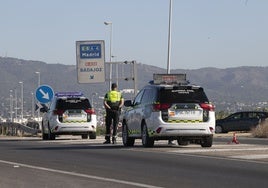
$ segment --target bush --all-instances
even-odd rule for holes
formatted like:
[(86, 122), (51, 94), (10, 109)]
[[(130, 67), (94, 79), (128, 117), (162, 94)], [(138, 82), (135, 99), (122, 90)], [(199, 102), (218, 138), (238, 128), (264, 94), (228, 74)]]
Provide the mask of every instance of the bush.
[(268, 138), (268, 119), (266, 119), (260, 123), (256, 128), (252, 129), (252, 134), (254, 137), (263, 138)]
[(99, 136), (101, 135), (102, 136), (106, 134), (106, 130), (105, 126), (97, 126), (96, 135)]

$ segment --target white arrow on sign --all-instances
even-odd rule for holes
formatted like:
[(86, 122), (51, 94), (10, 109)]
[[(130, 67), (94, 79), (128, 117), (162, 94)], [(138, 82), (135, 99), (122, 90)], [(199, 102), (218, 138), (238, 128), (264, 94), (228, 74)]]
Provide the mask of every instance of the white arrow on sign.
[(39, 89), (39, 90), (43, 96), (42, 98), (49, 100), (49, 96), (48, 92), (46, 93), (41, 89)]
[(37, 103), (35, 109), (37, 111), (41, 110), (39, 109), (43, 107), (40, 103)]

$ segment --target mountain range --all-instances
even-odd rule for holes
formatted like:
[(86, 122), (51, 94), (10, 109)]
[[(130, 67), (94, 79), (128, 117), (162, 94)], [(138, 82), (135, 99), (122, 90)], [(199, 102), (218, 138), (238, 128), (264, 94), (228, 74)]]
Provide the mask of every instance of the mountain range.
[[(40, 61), (26, 60), (8, 57), (0, 57), (0, 93), (1, 115), (5, 115), (10, 107), (10, 98), (17, 96), (19, 104), (22, 86), (23, 88), (23, 92), (25, 108), (30, 110), (33, 98), (38, 85), (38, 76), (40, 76), (40, 81), (41, 85), (48, 85), (52, 87), (54, 91), (81, 91), (87, 96), (93, 98), (93, 96), (100, 107), (102, 103), (101, 99), (109, 88), (109, 83), (79, 84), (77, 81), (77, 72), (76, 65), (53, 64), (49, 64)], [(259, 108), (257, 107), (265, 108), (268, 100), (267, 96), (268, 92), (268, 67), (246, 66), (240, 66), (242, 67), (224, 68), (224, 69), (209, 67), (197, 69), (175, 69), (170, 71), (170, 73), (186, 73), (188, 79), (190, 83), (202, 86), (205, 90), (211, 102), (216, 105), (216, 111), (222, 111), (226, 110), (233, 111), (237, 110)], [(141, 89), (145, 85), (153, 78), (153, 73), (166, 73), (166, 69), (161, 68), (154, 66), (136, 63), (137, 73), (136, 79), (137, 89)], [(112, 70), (113, 74), (113, 78), (119, 77), (118, 81), (120, 90), (128, 88), (133, 90), (134, 84), (133, 80), (127, 81), (123, 78), (133, 76), (131, 68), (120, 65), (117, 67), (113, 66)], [(134, 94), (129, 95), (127, 93), (125, 97), (133, 98)], [(23, 81), (23, 86), (19, 83)], [(106, 67), (106, 76), (108, 72)], [(117, 81), (114, 78), (113, 82)]]

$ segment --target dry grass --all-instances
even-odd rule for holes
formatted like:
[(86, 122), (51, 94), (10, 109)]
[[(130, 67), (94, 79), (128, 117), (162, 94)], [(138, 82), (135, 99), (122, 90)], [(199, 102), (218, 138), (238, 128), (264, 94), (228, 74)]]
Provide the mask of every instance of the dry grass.
[(268, 119), (267, 119), (263, 121), (255, 128), (251, 130), (252, 134), (253, 137), (264, 138), (268, 138)]

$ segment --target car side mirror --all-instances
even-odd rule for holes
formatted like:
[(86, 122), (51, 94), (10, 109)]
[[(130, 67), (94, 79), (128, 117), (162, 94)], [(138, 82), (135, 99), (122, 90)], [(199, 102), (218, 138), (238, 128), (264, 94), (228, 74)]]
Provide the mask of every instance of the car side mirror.
[(124, 102), (124, 106), (129, 107), (133, 106), (133, 104), (131, 100), (127, 100), (125, 101)]
[(42, 106), (44, 107), (40, 108), (40, 112), (44, 113), (47, 112), (48, 112), (48, 107), (46, 106)]

